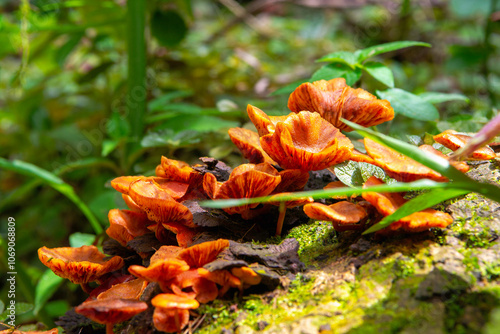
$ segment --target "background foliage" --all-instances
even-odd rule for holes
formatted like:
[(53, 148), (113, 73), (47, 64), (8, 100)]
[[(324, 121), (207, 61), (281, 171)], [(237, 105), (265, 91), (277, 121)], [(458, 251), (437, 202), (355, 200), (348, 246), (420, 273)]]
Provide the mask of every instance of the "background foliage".
[[(196, 163), (199, 156), (209, 155), (236, 164), (242, 161), (227, 136), (227, 128), (247, 124), (245, 105), (251, 103), (270, 113), (286, 114), (287, 93), (299, 82), (342, 75), (351, 83), (403, 106), (426, 105), (432, 116), (418, 120), (400, 110), (394, 121), (380, 126), (378, 130), (406, 141), (406, 135), (434, 134), (449, 128), (467, 132), (476, 131), (497, 113), (495, 109), (500, 98), (500, 66), (498, 49), (500, 45), (499, 8), (496, 0), (469, 1), (465, 0), (435, 1), (385, 0), (347, 2), (331, 1), (322, 7), (310, 1), (158, 0), (154, 1), (96, 0), (0, 0), (0, 144), (0, 191), (1, 273), (5, 272), (5, 237), (7, 217), (15, 217), (17, 225), (17, 263), (20, 283), (17, 298), (21, 323), (41, 321), (47, 324), (83, 299), (78, 287), (55, 278), (37, 261), (36, 250), (43, 245), (50, 247), (91, 243), (107, 224), (108, 209), (124, 206), (119, 195), (108, 184), (117, 175), (152, 174), (161, 155)], [(431, 48), (419, 46), (359, 58), (359, 50), (394, 41), (419, 41), (430, 44)], [(6, 300), (6, 285), (0, 291), (1, 300)]]

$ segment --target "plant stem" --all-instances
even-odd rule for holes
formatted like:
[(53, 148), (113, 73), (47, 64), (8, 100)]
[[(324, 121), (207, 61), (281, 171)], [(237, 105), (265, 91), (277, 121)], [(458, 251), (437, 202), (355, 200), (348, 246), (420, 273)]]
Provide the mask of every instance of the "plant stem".
[(128, 153), (136, 148), (143, 133), (146, 108), (146, 99), (147, 95), (146, 82), (146, 52), (145, 29), (146, 5), (146, 1), (142, 0), (127, 0), (128, 38), (128, 92), (126, 97), (127, 111), (127, 118), (130, 125), (132, 142), (124, 153), (126, 158)]
[(282, 201), (284, 202), (280, 202), (279, 207), (279, 214), (276, 231), (276, 236), (280, 236), (281, 234), (285, 216), (286, 212), (286, 202)]

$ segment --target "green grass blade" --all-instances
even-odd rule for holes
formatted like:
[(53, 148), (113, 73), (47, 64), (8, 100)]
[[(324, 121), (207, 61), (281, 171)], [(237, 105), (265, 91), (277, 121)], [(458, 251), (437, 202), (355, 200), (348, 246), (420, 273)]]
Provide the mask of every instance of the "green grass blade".
[(94, 215), (86, 205), (76, 194), (71, 186), (63, 181), (63, 180), (54, 174), (35, 165), (18, 160), (10, 161), (0, 157), (0, 167), (9, 170), (25, 175), (37, 178), (41, 180), (67, 197), (77, 206), (88, 219), (96, 234), (99, 234), (104, 231), (100, 224)]
[(462, 189), (445, 188), (443, 189), (434, 189), (411, 200), (402, 205), (401, 207), (392, 214), (384, 218), (379, 222), (362, 233), (367, 234), (372, 233), (389, 226), (392, 223), (411, 214), (428, 208), (449, 199), (464, 195), (470, 192), (470, 191)]
[(399, 192), (406, 191), (428, 189), (447, 188), (451, 187), (449, 183), (440, 183), (425, 179), (409, 183), (398, 182), (388, 185), (388, 184), (369, 187), (365, 188), (357, 187), (349, 187), (332, 189), (308, 191), (271, 195), (273, 196), (268, 196), (252, 198), (205, 201), (200, 202), (200, 205), (209, 208), (223, 208), (239, 206), (256, 203), (275, 202), (286, 201), (298, 199), (305, 197), (311, 197), (315, 199), (328, 198), (332, 196), (344, 195), (347, 196), (368, 192)]

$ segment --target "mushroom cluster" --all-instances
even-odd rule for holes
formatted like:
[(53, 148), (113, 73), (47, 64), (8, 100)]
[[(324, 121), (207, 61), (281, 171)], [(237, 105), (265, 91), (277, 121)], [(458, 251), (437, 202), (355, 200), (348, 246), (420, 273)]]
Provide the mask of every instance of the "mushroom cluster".
[[(74, 311), (98, 323), (106, 325), (107, 333), (112, 333), (114, 325), (135, 317), (152, 323), (158, 331), (178, 332), (187, 326), (199, 305), (227, 296), (230, 290), (241, 295), (245, 290), (256, 286), (273, 289), (283, 281), (279, 275), (295, 274), (304, 268), (297, 255), (298, 243), (288, 238), (279, 246), (255, 246), (250, 243), (242, 244), (219, 236), (219, 221), (232, 221), (231, 217), (259, 224), (274, 205), (280, 206), (276, 234), (280, 236), (286, 208), (302, 206), (305, 214), (313, 219), (331, 221), (337, 231), (362, 230), (370, 217), (390, 215), (407, 201), (399, 194), (364, 193), (362, 197), (335, 199), (333, 204), (314, 203), (311, 198), (265, 204), (250, 204), (209, 212), (197, 203), (207, 199), (236, 199), (275, 195), (303, 190), (312, 172), (326, 169), (349, 160), (370, 164), (384, 169), (387, 174), (398, 181), (410, 181), (425, 178), (446, 182), (445, 177), (405, 156), (365, 138), (364, 145), (367, 155), (358, 150), (343, 132), (352, 130), (339, 120), (343, 118), (365, 126), (373, 126), (392, 119), (395, 114), (388, 101), (379, 99), (365, 91), (347, 86), (343, 78), (302, 84), (291, 95), (287, 104), (292, 113), (285, 116), (269, 116), (259, 108), (249, 105), (246, 110), (257, 131), (234, 127), (228, 131), (230, 138), (249, 162), (231, 169), (215, 159), (201, 158), (205, 165), (191, 166), (184, 162), (162, 157), (154, 176), (121, 176), (111, 182), (112, 187), (121, 193), (128, 210), (112, 209), (108, 215), (110, 225), (106, 231), (110, 239), (104, 243), (104, 250), (108, 257), (95, 246), (53, 248), (41, 247), (38, 252), (40, 260), (56, 274), (80, 285), (90, 296)], [(445, 227), (453, 221), (449, 214), (428, 209), (401, 219), (378, 233), (389, 234), (395, 231), (418, 232), (434, 227)], [(435, 137), (436, 141), (455, 149), (468, 139), (457, 133), (445, 133)], [(449, 158), (429, 145), (420, 148), (442, 160)], [(458, 170), (465, 172), (469, 169), (465, 162), (451, 162)], [(384, 182), (373, 176), (365, 181), (364, 187)], [(492, 158), (484, 152), (472, 158)], [(339, 187), (337, 180), (326, 187)]]

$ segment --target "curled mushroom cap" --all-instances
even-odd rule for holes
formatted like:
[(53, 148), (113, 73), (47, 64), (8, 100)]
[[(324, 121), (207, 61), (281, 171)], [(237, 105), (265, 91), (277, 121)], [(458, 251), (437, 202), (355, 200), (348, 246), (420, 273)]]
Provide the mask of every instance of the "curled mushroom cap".
[[(178, 275), (167, 283), (168, 288), (177, 295), (196, 299), (199, 303), (207, 303), (216, 299), (218, 295), (218, 290), (215, 283), (200, 275), (197, 269), (192, 269)], [(165, 285), (161, 290), (166, 291)]]
[(219, 254), (230, 245), (229, 240), (223, 239), (218, 239), (218, 240), (201, 243), (197, 245), (192, 246), (183, 250), (179, 253), (178, 258), (184, 261), (192, 268), (197, 268), (202, 267), (206, 264), (214, 261)]
[[(215, 176), (209, 173), (205, 174), (203, 185), (204, 189), (208, 196), (214, 199), (245, 198), (251, 198), (269, 195), (278, 185), (281, 181), (281, 177), (277, 170), (268, 163), (255, 164), (244, 164), (237, 167), (232, 171), (228, 180), (222, 183), (217, 182)], [(251, 210), (260, 204), (249, 204), (243, 206), (226, 208), (223, 210), (230, 214), (240, 214), (245, 219), (249, 219), (253, 216)]]
[(146, 214), (127, 210), (111, 209), (108, 214), (108, 218), (111, 226), (106, 230), (106, 234), (110, 237), (118, 241), (121, 245), (126, 246), (127, 242), (131, 241), (136, 237), (143, 235), (149, 232), (147, 226), (153, 224), (148, 218)]
[[(367, 152), (377, 163), (380, 166), (386, 171), (388, 175), (399, 181), (408, 182), (426, 178), (441, 182), (446, 182), (448, 179), (440, 174), (408, 157), (374, 141), (368, 138), (364, 138), (364, 144)], [(436, 156), (436, 159), (443, 159), (442, 157)]]
[(246, 129), (242, 128), (232, 128), (227, 131), (231, 140), (238, 148), (244, 157), (245, 159), (249, 160), (250, 163), (255, 164), (266, 162), (270, 164), (276, 164), (261, 147), (258, 133), (251, 130)]
[[(425, 209), (405, 217), (393, 223), (384, 229), (376, 232), (380, 234), (388, 234), (398, 230), (409, 232), (421, 232), (427, 230), (432, 227), (438, 227), (442, 228), (446, 227), (453, 222), (453, 218), (449, 214), (432, 209)], [(398, 193), (382, 193), (368, 192), (362, 194), (362, 197), (369, 202), (384, 216), (390, 215), (407, 201)], [(384, 183), (374, 176), (373, 176), (364, 183), (363, 187), (379, 185)]]
[(156, 175), (166, 179), (170, 181), (175, 181), (187, 184), (192, 188), (197, 188), (195, 187), (201, 186), (202, 176), (199, 172), (194, 169), (185, 162), (177, 160), (169, 159), (163, 156), (162, 155), (161, 161), (161, 165), (157, 166), (156, 171)]
[(256, 128), (258, 133), (260, 137), (267, 134), (275, 132), (275, 125), (279, 122), (285, 121), (288, 116), (292, 115), (292, 113), (286, 116), (269, 116), (260, 109), (256, 107), (251, 105), (247, 105), (247, 113), (250, 119)]
[[(433, 137), (433, 139), (437, 142), (454, 151), (458, 150), (466, 145), (468, 141), (472, 140), (472, 137), (467, 135), (458, 133), (457, 131), (451, 130), (447, 130)], [(476, 160), (490, 160), (496, 157), (495, 153), (489, 146), (485, 146), (474, 150), (469, 158)]]
[(358, 223), (368, 215), (366, 211), (361, 205), (346, 201), (342, 201), (330, 205), (326, 205), (319, 203), (306, 204), (303, 209), (307, 216), (313, 219), (330, 221), (333, 223), (335, 230), (340, 231), (363, 228), (363, 226)]
[(107, 273), (120, 269), (124, 263), (123, 259), (119, 256), (115, 256), (110, 259), (106, 260), (104, 254), (100, 252), (95, 246), (84, 246), (76, 248), (72, 247), (63, 247), (50, 249), (44, 246), (38, 250), (38, 254), (40, 261), (54, 272), (58, 276), (68, 279), (74, 283), (81, 284), (95, 281)]
[(346, 85), (345, 79), (341, 78), (337, 78), (329, 81), (322, 80), (311, 83), (302, 83), (290, 96), (288, 102), (288, 108), (292, 111), (297, 113), (304, 110), (308, 110), (312, 112), (318, 112), (323, 118), (342, 131), (351, 131), (353, 130), (339, 119), (343, 118), (366, 127), (373, 126), (390, 120), (394, 118), (394, 111), (388, 100), (380, 100), (375, 96), (362, 89), (354, 89)]
[(148, 282), (142, 279), (137, 279), (125, 282), (114, 285), (107, 290), (101, 293), (97, 297), (97, 299), (133, 299), (138, 300), (141, 296), (144, 290), (147, 286)]
[(262, 147), (267, 154), (283, 168), (288, 169), (299, 169), (303, 171), (321, 170), (342, 162), (348, 159), (353, 146), (349, 139), (345, 136), (336, 128), (321, 117), (318, 113), (314, 113), (306, 111), (302, 111), (298, 113), (289, 115), (284, 121), (277, 123), (274, 132), (261, 136), (260, 141)]
[(146, 310), (148, 306), (145, 302), (131, 299), (97, 299), (99, 300), (87, 301), (75, 308), (75, 312), (81, 314), (94, 321), (102, 324), (106, 324), (106, 330), (108, 334), (113, 333), (112, 326), (117, 323), (125, 321), (133, 317), (133, 316)]
[(139, 278), (141, 278), (151, 282), (155, 282), (164, 283), (168, 281), (183, 272), (189, 270), (189, 265), (186, 264), (186, 262), (179, 259), (171, 258), (156, 258), (153, 262), (152, 260), (150, 264), (147, 268), (142, 266), (136, 265), (131, 265), (128, 269), (130, 273)]
[(156, 329), (160, 331), (169, 332), (179, 332), (189, 323), (189, 309), (195, 309), (199, 307), (199, 303), (195, 300), (191, 298), (170, 294), (159, 294), (152, 299), (151, 302), (155, 309), (153, 317), (153, 322)]
[(176, 222), (183, 224), (190, 227), (195, 227), (192, 221), (193, 217), (188, 208), (181, 204), (175, 201), (171, 194), (171, 192), (162, 187), (152, 179), (140, 179), (131, 183), (129, 187), (129, 195), (142, 210), (147, 213), (149, 219), (159, 223)]

